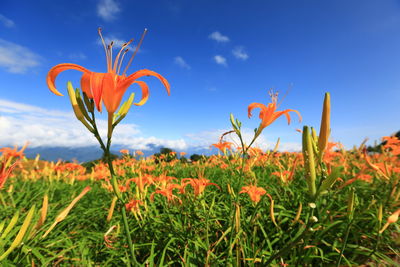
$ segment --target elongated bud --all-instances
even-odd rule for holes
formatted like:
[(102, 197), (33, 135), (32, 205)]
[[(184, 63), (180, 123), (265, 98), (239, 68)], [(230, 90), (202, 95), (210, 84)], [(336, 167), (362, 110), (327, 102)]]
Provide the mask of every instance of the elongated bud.
[(42, 239), (46, 237), (58, 223), (62, 221), (66, 218), (70, 211), (75, 205), (87, 192), (91, 190), (91, 188), (92, 187), (88, 186), (84, 188), (84, 189), (78, 196), (74, 198), (70, 204), (64, 210), (58, 214), (53, 223), (45, 233), (43, 234)]
[(380, 204), (378, 210), (378, 220), (380, 224), (382, 222), (383, 214), (383, 208), (382, 204)]
[(236, 205), (235, 220), (235, 229), (237, 233), (239, 232), (240, 228), (240, 207), (237, 203)]
[(80, 93), (79, 89), (77, 88), (75, 91), (76, 99), (79, 107), (84, 116), (87, 121), (91, 121), (91, 118), (90, 118), (85, 106), (85, 105), (81, 96)]
[(235, 123), (235, 119), (232, 113), (231, 112), (230, 117), (231, 124), (234, 130), (237, 135), (240, 135), (240, 129), (239, 131), (240, 126), (238, 126), (236, 122), (237, 122), (237, 119)]
[(93, 100), (90, 100), (86, 94), (87, 93), (83, 92), (83, 96), (85, 104), (89, 112), (92, 112), (90, 113), (94, 112), (94, 104)]
[(314, 197), (316, 193), (316, 174), (314, 156), (314, 150), (312, 145), (312, 141), (309, 128), (305, 125), (303, 128), (302, 148), (306, 174), (306, 180), (308, 185), (309, 191), (309, 196)]
[(280, 143), (280, 137), (279, 137), (275, 146), (273, 150), (273, 153), (276, 153), (279, 147)]
[(75, 90), (74, 90), (71, 82), (68, 82), (67, 84), (67, 88), (70, 99), (75, 115), (79, 121), (81, 121), (89, 131), (94, 132), (94, 129), (89, 125), (85, 119), (83, 114), (78, 104), (76, 97)]
[(330, 103), (330, 95), (329, 93), (325, 93), (322, 116), (320, 130), (318, 141), (318, 145), (321, 156), (327, 146), (330, 133), (330, 112), (331, 108)]
[(274, 200), (273, 200), (271, 195), (269, 194), (266, 195), (270, 198), (270, 217), (273, 223), (277, 228), (278, 226), (276, 222), (274, 211)]
[(132, 93), (127, 101), (126, 101), (122, 104), (120, 108), (116, 114), (114, 114), (114, 121), (117, 117), (118, 119), (114, 122), (113, 123), (113, 127), (114, 127), (126, 116), (130, 109), (133, 103), (134, 98), (135, 94), (133, 93)]
[(38, 221), (35, 228), (38, 229), (43, 225), (45, 221), (47, 216), (48, 204), (48, 198), (47, 194), (45, 194), (43, 200), (42, 207), (39, 220)]
[(78, 120), (83, 120), (84, 116), (78, 105), (76, 98), (75, 90), (74, 90), (71, 82), (68, 82), (67, 84), (67, 88), (71, 103), (73, 107), (74, 112)]
[(347, 213), (349, 219), (351, 220), (353, 217), (354, 212), (355, 196), (355, 189), (353, 188), (351, 188), (351, 191), (348, 198)]
[(396, 211), (392, 213), (392, 215), (388, 217), (387, 222), (379, 232), (380, 233), (381, 233), (391, 224), (397, 222), (398, 219), (400, 214), (400, 209), (396, 210)]
[(314, 128), (313, 127), (309, 128), (311, 129), (311, 141), (314, 152), (314, 155), (320, 155), (318, 145), (318, 135), (317, 137), (316, 132)]
[(13, 228), (17, 222), (19, 217), (19, 211), (17, 211), (12, 218), (8, 225), (5, 229), (1, 236), (0, 235), (0, 240), (6, 238), (8, 234)]
[(300, 202), (296, 215), (293, 221), (293, 224), (295, 224), (300, 218), (302, 210), (302, 203)]
[(110, 222), (112, 218), (116, 203), (116, 202), (118, 198), (114, 196), (112, 200), (112, 202), (109, 209), (107, 219), (106, 218), (107, 222)]
[(33, 205), (25, 218), (25, 219), (17, 235), (14, 240), (10, 246), (0, 257), (0, 261), (4, 260), (16, 247), (20, 245), (24, 237), (27, 230), (30, 225), (32, 218), (34, 214), (35, 209), (35, 205)]
[(233, 189), (231, 187), (229, 183), (228, 182), (227, 187), (228, 193), (233, 197), (235, 197), (236, 196)]
[(312, 138), (315, 143), (319, 142), (318, 141), (318, 136), (317, 136), (315, 128), (311, 127)]

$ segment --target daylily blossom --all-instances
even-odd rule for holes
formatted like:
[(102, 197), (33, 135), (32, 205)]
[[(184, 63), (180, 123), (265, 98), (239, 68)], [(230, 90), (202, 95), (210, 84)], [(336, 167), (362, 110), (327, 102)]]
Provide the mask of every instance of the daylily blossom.
[(213, 144), (211, 145), (217, 148), (222, 152), (223, 152), (224, 154), (227, 149), (231, 149), (231, 146), (234, 144), (230, 142), (224, 142), (220, 141), (219, 143)]
[(369, 166), (376, 171), (377, 171), (377, 173), (385, 178), (385, 179), (390, 180), (391, 172), (390, 168), (387, 166), (385, 162), (381, 163), (375, 163), (377, 164), (372, 163), (369, 157), (368, 156), (366, 149), (364, 149), (364, 156), (366, 161), (368, 165)]
[(122, 149), (121, 148), (120, 153), (125, 154), (129, 154), (129, 150), (127, 149)]
[(391, 137), (386, 136), (382, 138), (385, 143), (384, 146), (385, 149), (390, 149), (391, 153), (395, 156), (400, 155), (400, 139), (395, 136), (389, 136)]
[(106, 45), (101, 33), (101, 27), (98, 31), (102, 41), (106, 55), (107, 67), (107, 72), (103, 73), (93, 72), (79, 65), (70, 63), (65, 63), (54, 66), (49, 72), (47, 76), (47, 84), (50, 90), (57, 95), (62, 96), (62, 94), (56, 89), (55, 82), (57, 75), (66, 70), (77, 70), (83, 72), (81, 80), (81, 89), (90, 99), (94, 99), (95, 104), (98, 111), (102, 111), (102, 100), (108, 112), (112, 114), (116, 111), (126, 90), (134, 83), (138, 84), (141, 88), (142, 92), (142, 99), (137, 103), (134, 104), (138, 106), (145, 104), (149, 96), (149, 89), (147, 83), (136, 80), (144, 76), (155, 76), (162, 82), (169, 95), (170, 93), (170, 86), (167, 80), (159, 74), (153, 71), (145, 69), (137, 71), (126, 77), (126, 72), (129, 67), (141, 44), (144, 36), (147, 30), (146, 29), (131, 58), (122, 73), (120, 74), (123, 58), (130, 48), (126, 48), (132, 43), (133, 39), (123, 45), (113, 61), (112, 53), (113, 43)]
[(9, 158), (13, 157), (14, 158), (19, 157), (21, 160), (24, 156), (24, 151), (28, 145), (28, 143), (27, 143), (20, 149), (22, 150), (17, 151), (17, 147), (15, 145), (14, 149), (7, 147), (0, 148), (0, 151), (4, 157)]
[(203, 178), (197, 178), (199, 179), (193, 178), (186, 178), (181, 180), (183, 181), (181, 182), (185, 183), (185, 188), (186, 186), (186, 185), (190, 184), (194, 190), (194, 195), (197, 196), (201, 195), (207, 186), (213, 185), (219, 188), (220, 190), (220, 188), (217, 184), (213, 183), (210, 183), (210, 180)]
[(153, 201), (154, 201), (154, 195), (156, 194), (160, 194), (166, 197), (169, 202), (174, 200), (176, 199), (181, 203), (181, 199), (173, 194), (173, 189), (179, 189), (181, 186), (177, 184), (169, 184), (167, 185), (161, 189), (159, 189), (154, 192), (150, 195), (150, 200)]
[(276, 111), (277, 107), (277, 94), (274, 94), (270, 93), (270, 95), (272, 99), (272, 103), (269, 103), (267, 107), (263, 104), (259, 103), (251, 103), (248, 107), (248, 115), (249, 119), (252, 115), (251, 113), (254, 108), (260, 108), (261, 110), (259, 114), (259, 118), (262, 120), (258, 129), (257, 134), (258, 135), (261, 133), (264, 128), (268, 126), (272, 123), (278, 118), (283, 115), (285, 115), (289, 125), (291, 120), (289, 113), (290, 112), (296, 112), (299, 117), (300, 122), (302, 120), (300, 113), (296, 110), (288, 109), (281, 111)]
[(249, 185), (251, 186), (246, 186), (242, 187), (242, 191), (238, 192), (241, 194), (242, 193), (247, 193), (252, 201), (256, 203), (258, 203), (261, 199), (261, 195), (262, 197), (265, 193), (266, 195), (266, 190), (264, 188), (255, 186), (253, 185)]
[(138, 210), (139, 208), (139, 206), (145, 204), (140, 200), (133, 199), (131, 200), (127, 203), (126, 202), (125, 206), (128, 211), (134, 212)]
[(11, 166), (7, 168), (6, 163), (7, 165), (7, 160), (6, 160), (0, 164), (0, 189), (3, 188), (4, 185), (14, 168), (16, 167), (19, 162), (19, 161), (14, 162)]

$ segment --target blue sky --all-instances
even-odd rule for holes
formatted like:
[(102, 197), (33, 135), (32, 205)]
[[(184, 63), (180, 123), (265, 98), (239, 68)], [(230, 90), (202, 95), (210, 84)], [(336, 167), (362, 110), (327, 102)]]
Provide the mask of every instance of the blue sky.
[[(307, 125), (319, 128), (324, 92), (330, 92), (332, 105), (332, 141), (340, 141), (348, 148), (361, 143), (366, 136), (372, 141), (399, 130), (400, 75), (400, 2), (391, 0), (327, 1), (132, 1), (125, 0), (55, 1), (19, 1), (3, 0), (0, 7), (0, 145), (20, 145), (29, 140), (32, 146), (47, 145), (83, 146), (96, 143), (83, 126), (74, 120), (68, 97), (59, 97), (49, 91), (45, 82), (46, 74), (52, 66), (61, 63), (75, 63), (97, 72), (106, 72), (105, 57), (96, 29), (102, 26), (104, 37), (116, 41), (139, 40), (144, 28), (149, 29), (144, 41), (127, 74), (146, 68), (162, 74), (171, 83), (171, 97), (167, 94), (160, 82), (152, 77), (142, 78), (150, 85), (150, 99), (144, 106), (133, 108), (116, 133), (115, 143), (125, 144), (129, 148), (145, 149), (147, 144), (153, 143), (183, 150), (193, 147), (205, 147), (217, 142), (220, 134), (229, 129), (229, 114), (233, 113), (243, 124), (249, 134), (259, 123), (257, 110), (251, 119), (247, 119), (247, 107), (251, 102), (269, 103), (268, 89), (273, 88), (279, 91), (281, 97), (291, 88), (279, 109), (297, 109), (304, 119), (300, 124), (295, 113), (293, 123), (289, 127), (283, 117), (264, 130), (258, 145), (268, 149), (281, 137), (281, 149), (296, 150), (300, 149), (301, 137), (294, 129)], [(75, 71), (67, 71), (60, 74), (56, 83), (59, 91), (66, 93), (66, 83), (69, 79), (78, 87), (81, 74)], [(128, 91), (140, 94), (138, 88), (132, 87)]]

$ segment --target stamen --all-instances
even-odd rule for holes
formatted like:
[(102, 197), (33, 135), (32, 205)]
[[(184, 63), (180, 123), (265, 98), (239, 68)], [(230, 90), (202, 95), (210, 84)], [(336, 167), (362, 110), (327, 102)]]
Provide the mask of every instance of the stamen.
[(122, 75), (124, 75), (128, 69), (131, 64), (133, 59), (138, 51), (147, 32), (147, 31), (146, 27), (145, 29), (140, 40), (138, 45), (135, 50), (134, 54), (133, 54), (124, 70)]
[(281, 104), (282, 102), (291, 90), (293, 87), (293, 85), (291, 84), (285, 94), (280, 101), (277, 106), (277, 109)]
[(111, 64), (110, 68), (112, 68), (112, 64), (113, 60), (112, 62), (113, 56), (112, 58), (112, 53), (114, 42), (115, 41), (111, 41), (110, 46), (110, 60)]
[(107, 67), (108, 71), (110, 68), (110, 60), (109, 60), (107, 48), (103, 37), (101, 31), (102, 33), (102, 29), (99, 27), (98, 29), (98, 33), (101, 39), (106, 55)]
[[(120, 51), (118, 53), (114, 62), (113, 71), (116, 72), (118, 64), (119, 65), (120, 65), (119, 63), (119, 59), (121, 54), (128, 45), (133, 42), (133, 39), (130, 40), (122, 45)], [(121, 60), (122, 62), (122, 59)]]
[(127, 49), (125, 49), (123, 53), (120, 61), (118, 67), (116, 74), (118, 74), (120, 71), (122, 64), (124, 58), (126, 54), (129, 50), (129, 48)]
[(271, 90), (270, 88), (269, 94), (271, 98), (272, 102), (276, 104), (278, 99), (278, 94), (279, 92), (274, 93), (272, 88)]

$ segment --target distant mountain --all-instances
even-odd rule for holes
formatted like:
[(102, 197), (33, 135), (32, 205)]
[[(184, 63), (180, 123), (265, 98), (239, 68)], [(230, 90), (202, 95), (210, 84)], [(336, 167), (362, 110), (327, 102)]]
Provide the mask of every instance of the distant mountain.
[[(50, 161), (57, 161), (60, 159), (64, 161), (71, 161), (76, 160), (80, 163), (98, 159), (102, 157), (103, 152), (100, 148), (96, 146), (78, 147), (73, 148), (67, 147), (29, 147), (29, 145), (25, 151), (26, 157), (31, 158), (35, 158), (37, 154), (40, 154), (40, 159)], [(183, 151), (187, 153), (186, 158), (193, 154), (199, 154), (208, 155), (213, 154), (218, 152), (214, 149), (207, 149), (196, 147)], [(146, 157), (154, 154), (159, 152), (163, 146), (159, 146), (152, 144), (149, 145), (150, 149), (148, 150), (141, 150)], [(122, 149), (126, 149), (126, 146), (118, 145), (113, 145), (111, 148), (111, 153), (114, 154), (119, 155), (122, 153), (118, 152)], [(135, 149), (130, 149), (131, 154)], [(179, 153), (180, 151), (176, 151)]]

